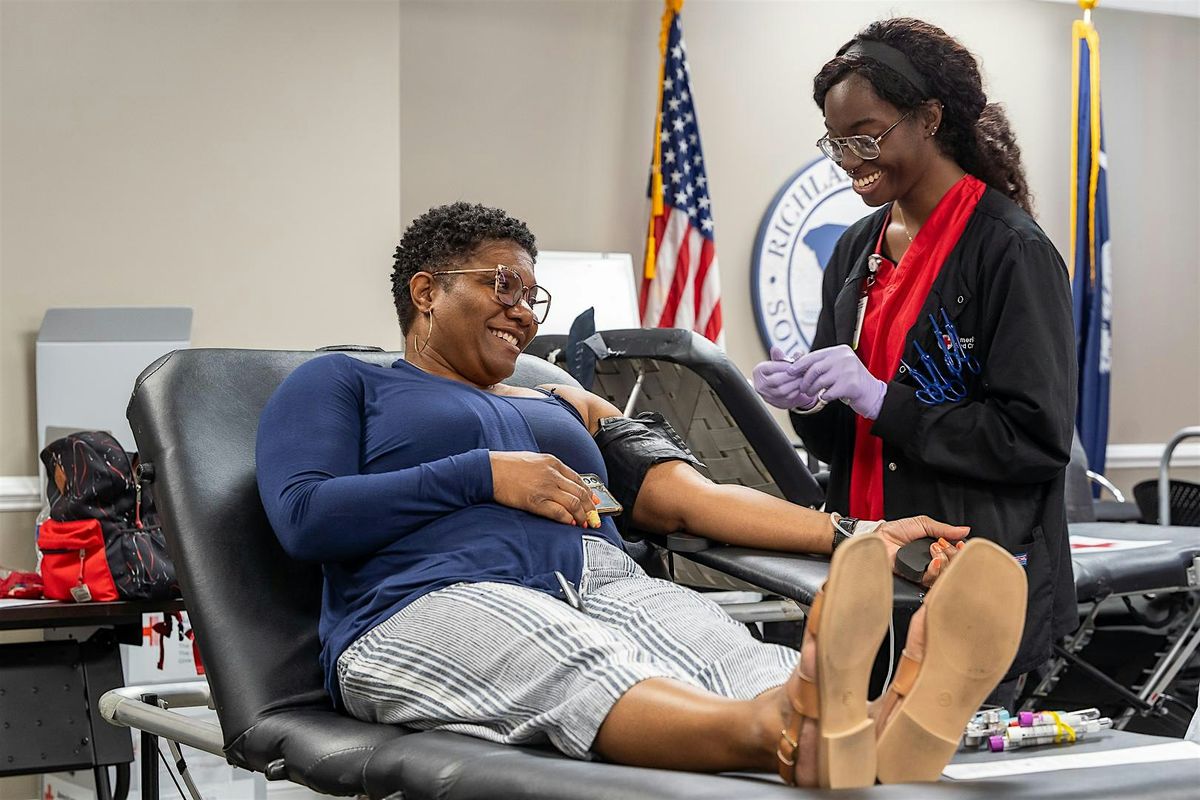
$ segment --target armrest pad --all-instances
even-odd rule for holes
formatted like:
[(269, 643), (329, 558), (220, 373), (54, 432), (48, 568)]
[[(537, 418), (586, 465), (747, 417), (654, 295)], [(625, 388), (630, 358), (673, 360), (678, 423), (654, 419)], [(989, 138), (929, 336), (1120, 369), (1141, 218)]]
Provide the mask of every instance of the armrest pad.
[(666, 549), (673, 552), (686, 553), (694, 553), (707, 549), (714, 543), (710, 540), (703, 537), (685, 533), (673, 533), (666, 536)]
[[(714, 546), (698, 551), (688, 552), (686, 557), (690, 560), (755, 585), (780, 596), (795, 600), (805, 606), (810, 605), (828, 576), (829, 562), (827, 557), (727, 546)], [(915, 613), (924, 595), (924, 590), (920, 587), (896, 577), (893, 584), (894, 604), (896, 610), (905, 614)]]

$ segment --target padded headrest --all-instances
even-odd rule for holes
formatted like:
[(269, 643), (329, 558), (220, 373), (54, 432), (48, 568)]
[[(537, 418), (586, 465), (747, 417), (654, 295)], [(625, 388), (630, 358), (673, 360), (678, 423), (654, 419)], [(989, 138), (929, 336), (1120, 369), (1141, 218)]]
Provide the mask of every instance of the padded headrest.
[[(239, 758), (238, 739), (261, 718), (289, 708), (329, 708), (319, 661), (318, 623), (323, 582), (319, 565), (294, 562), (285, 555), (268, 523), (259, 498), (255, 474), (255, 436), (261, 410), (278, 385), (301, 363), (326, 353), (209, 349), (175, 350), (154, 363), (139, 376), (127, 412), (143, 462), (153, 463), (156, 497), (190, 617), (207, 672), (229, 755)], [(550, 382), (577, 385), (565, 372), (538, 358), (522, 354), (510, 384), (531, 386)], [(348, 355), (385, 366), (399, 357), (396, 353), (357, 352)]]

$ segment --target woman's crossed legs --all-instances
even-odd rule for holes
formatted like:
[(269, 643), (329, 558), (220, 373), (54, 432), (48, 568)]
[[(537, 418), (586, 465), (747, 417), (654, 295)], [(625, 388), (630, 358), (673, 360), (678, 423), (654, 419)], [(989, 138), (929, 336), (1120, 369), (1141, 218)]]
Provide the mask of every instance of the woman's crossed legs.
[[(589, 758), (599, 729), (617, 701), (645, 681), (669, 685), (679, 696), (711, 701), (723, 737), (729, 736), (729, 711), (784, 681), (798, 660), (796, 651), (756, 641), (746, 629), (698, 593), (648, 576), (626, 555), (610, 544), (589, 538), (585, 540), (585, 572), (580, 588), (583, 613), (540, 591), (501, 583), (458, 584), (422, 597), (356, 641), (338, 660), (339, 679), (346, 707), (357, 718), (418, 728), (450, 730), (502, 743), (533, 743), (548, 740), (561, 751), (576, 758)], [(694, 745), (681, 739), (675, 747), (682, 753)]]
[[(459, 732), (496, 742), (517, 744), (547, 741), (576, 759), (598, 756), (618, 763), (695, 771), (774, 770), (778, 764), (781, 729), (797, 729), (794, 780), (801, 785), (828, 784), (829, 736), (806, 714), (799, 726), (784, 684), (798, 663), (795, 651), (759, 642), (702, 595), (646, 576), (625, 554), (605, 543), (585, 540), (585, 572), (581, 587), (583, 614), (542, 592), (503, 583), (459, 584), (424, 596), (355, 642), (337, 662), (344, 702), (354, 716), (372, 721)], [(798, 673), (821, 683), (817, 655), (822, 645), (807, 632)], [(923, 654), (925, 609), (912, 620), (907, 652), (918, 661)], [(979, 677), (979, 690), (986, 696), (992, 676)], [(858, 783), (874, 782), (874, 766), (869, 775), (852, 777)], [(865, 680), (855, 701), (865, 708)], [(841, 635), (825, 646), (843, 648)]]

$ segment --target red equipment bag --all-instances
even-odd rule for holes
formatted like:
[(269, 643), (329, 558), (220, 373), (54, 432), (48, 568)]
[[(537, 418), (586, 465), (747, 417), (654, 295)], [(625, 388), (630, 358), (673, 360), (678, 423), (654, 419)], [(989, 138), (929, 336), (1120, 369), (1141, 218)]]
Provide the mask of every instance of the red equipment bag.
[(38, 547), (42, 554), (41, 574), (46, 598), (79, 602), (98, 601), (116, 601), (119, 597), (107, 559), (104, 535), (99, 520), (93, 519), (58, 521), (50, 519), (43, 522), (38, 533)]
[[(54, 567), (43, 566), (43, 573), (49, 568), (66, 569), (69, 554), (56, 551), (74, 547), (76, 563), (95, 556), (107, 561), (107, 581), (91, 587), (85, 578), (74, 593), (78, 602), (106, 599), (153, 600), (179, 597), (179, 588), (147, 481), (142, 480), (135, 454), (126, 453), (115, 438), (102, 431), (80, 431), (51, 442), (40, 454), (47, 476), (47, 498), (51, 518), (42, 523), (43, 531), (49, 526), (51, 544), (38, 544), (44, 555), (54, 556)], [(67, 524), (95, 522), (98, 540), (63, 545)], [(72, 600), (72, 596), (51, 595), (47, 578), (47, 597)], [(71, 528), (72, 535), (84, 537), (83, 528)], [(115, 595), (110, 597), (109, 586), (115, 586)], [(99, 574), (97, 566), (87, 574)], [(55, 592), (64, 588), (56, 584)]]

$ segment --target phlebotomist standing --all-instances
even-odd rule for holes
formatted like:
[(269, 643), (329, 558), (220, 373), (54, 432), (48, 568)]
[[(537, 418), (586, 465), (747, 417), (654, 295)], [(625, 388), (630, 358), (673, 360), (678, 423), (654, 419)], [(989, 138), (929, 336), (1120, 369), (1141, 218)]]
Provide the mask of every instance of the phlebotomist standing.
[(827, 133), (817, 146), (845, 170), (863, 201), (879, 210), (850, 227), (840, 238), (825, 269), (822, 306), (811, 351), (792, 364), (778, 348), (754, 370), (755, 387), (769, 404), (792, 410), (791, 421), (809, 451), (831, 466), (826, 507), (856, 520), (922, 514), (963, 526), (1006, 547), (1027, 570), (1029, 598), (1025, 632), (1017, 658), (993, 700), (1011, 706), (1020, 676), (1049, 658), (1051, 642), (1076, 627), (1077, 613), (1065, 518), (1064, 476), (1071, 445), (1077, 382), (1069, 284), (1062, 257), (1030, 215), (1031, 202), (1014, 136), (1000, 107), (987, 104), (975, 58), (935, 25), (899, 17), (870, 24), (823, 67), (814, 80), (814, 99), (824, 112)]

